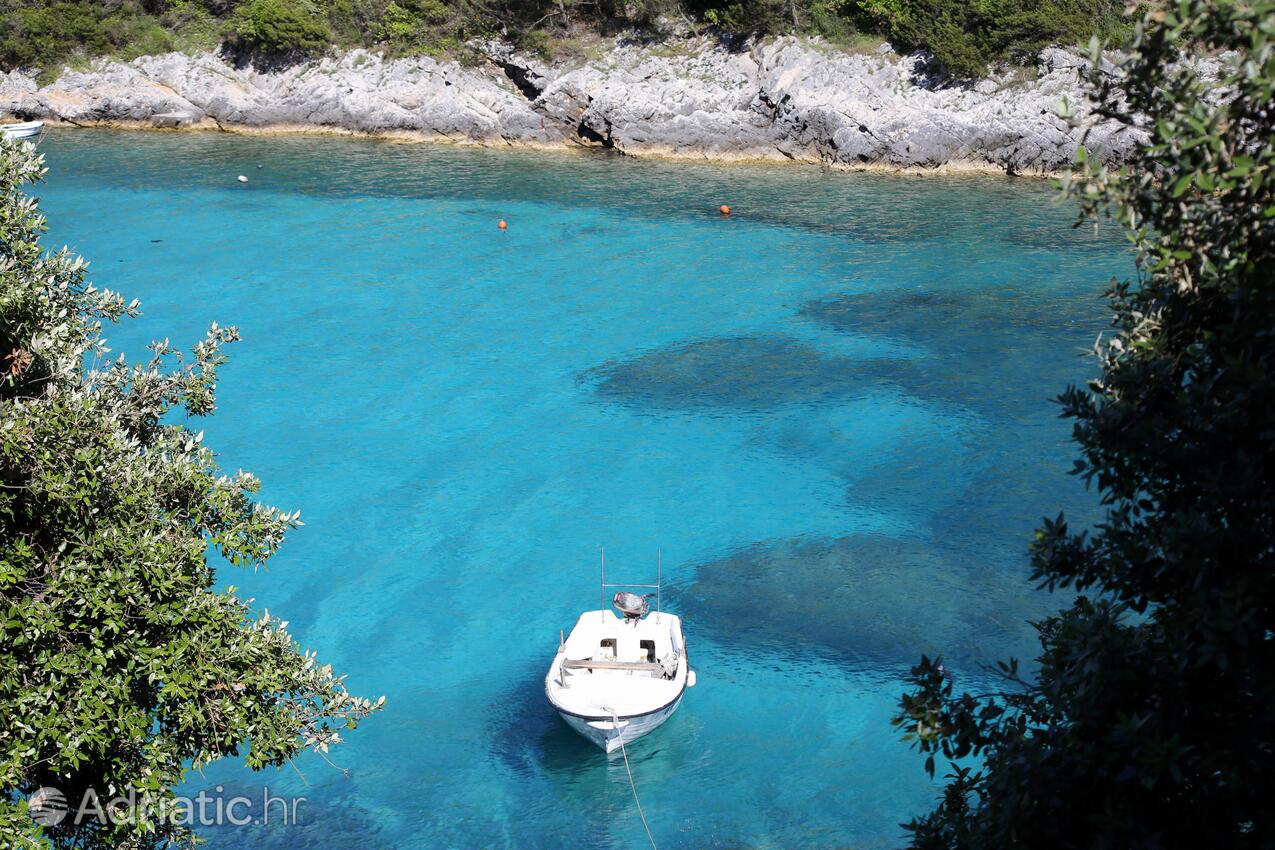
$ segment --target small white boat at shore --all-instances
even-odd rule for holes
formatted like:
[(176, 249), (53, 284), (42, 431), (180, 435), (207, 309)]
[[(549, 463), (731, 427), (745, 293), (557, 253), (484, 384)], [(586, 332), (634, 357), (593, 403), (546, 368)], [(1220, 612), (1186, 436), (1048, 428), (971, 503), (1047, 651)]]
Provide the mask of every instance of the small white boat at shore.
[[(686, 689), (695, 685), (696, 677), (690, 666), (680, 618), (657, 607), (652, 614), (647, 598), (626, 591), (614, 595), (613, 603), (620, 616), (608, 609), (583, 612), (567, 638), (562, 640), (544, 681), (547, 699), (572, 729), (610, 754), (654, 730), (670, 718), (680, 704)], [(660, 585), (607, 585), (603, 567), (602, 598), (610, 587), (655, 587), (658, 601)]]
[(2, 130), (5, 138), (13, 139), (30, 138), (40, 135), (44, 127), (44, 121), (32, 121), (31, 122), (4, 124), (0, 125), (0, 130)]

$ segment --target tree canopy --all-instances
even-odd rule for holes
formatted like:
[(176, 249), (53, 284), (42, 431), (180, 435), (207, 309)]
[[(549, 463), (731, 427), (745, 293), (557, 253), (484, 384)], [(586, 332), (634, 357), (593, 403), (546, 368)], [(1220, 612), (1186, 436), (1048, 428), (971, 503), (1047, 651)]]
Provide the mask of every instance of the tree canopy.
[(1075, 45), (1085, 43), (1093, 35), (1108, 38), (1122, 36), (1127, 29), (1122, 0), (1087, 0), (1083, 2), (1059, 2), (1028, 0), (869, 0), (864, 5), (879, 29), (900, 48), (906, 50), (925, 49), (932, 53), (939, 64), (958, 77), (977, 77), (997, 60), (1030, 61), (1043, 47), (1053, 44)]
[[(1112, 216), (1137, 248), (1137, 278), (1111, 283), (1112, 332), (1095, 347), (1101, 376), (1085, 388), (1069, 387), (1059, 400), (1081, 451), (1074, 470), (1097, 488), (1106, 517), (1095, 529), (1076, 531), (1061, 517), (1043, 523), (1032, 546), (1033, 579), (1047, 589), (1078, 594), (1070, 608), (1037, 624), (1042, 652), (1035, 674), (1023, 673), (1016, 662), (1001, 664), (1004, 692), (992, 695), (956, 694), (952, 676), (938, 660), (925, 659), (912, 671), (914, 690), (903, 697), (896, 723), (925, 755), (932, 774), (936, 757), (954, 762), (937, 810), (910, 823), (913, 846), (928, 848), (1257, 848), (1275, 840), (1275, 452), (1275, 1), (1190, 0), (1148, 15), (1116, 75), (1094, 72), (1098, 113), (1147, 132), (1151, 140), (1118, 172), (1081, 160), (1063, 188), (1082, 203), (1082, 222)], [(1213, 80), (1183, 56), (1187, 44), (1216, 55), (1222, 74)]]
[[(259, 482), (247, 472), (222, 473), (202, 435), (184, 423), (214, 412), (217, 371), (237, 331), (215, 324), (186, 357), (164, 342), (153, 344), (150, 362), (136, 365), (108, 357), (102, 326), (137, 314), (138, 304), (87, 283), (85, 261), (66, 252), (46, 253), (38, 242), (46, 222), (24, 187), (43, 176), (42, 160), (29, 143), (0, 140), (0, 782), (0, 843), (7, 847), (138, 848), (188, 846), (194, 838), (184, 824), (163, 814), (188, 769), (242, 753), (252, 768), (281, 764), (305, 749), (324, 751), (381, 704), (348, 694), (341, 678), (298, 646), (278, 619), (254, 614), (232, 587), (217, 590), (211, 552), (243, 568), (265, 564), (300, 516), (253, 501)], [(57, 789), (74, 810), (90, 790), (103, 801), (132, 792), (147, 803), (134, 818), (66, 820), (38, 829), (26, 800), (41, 788)]]

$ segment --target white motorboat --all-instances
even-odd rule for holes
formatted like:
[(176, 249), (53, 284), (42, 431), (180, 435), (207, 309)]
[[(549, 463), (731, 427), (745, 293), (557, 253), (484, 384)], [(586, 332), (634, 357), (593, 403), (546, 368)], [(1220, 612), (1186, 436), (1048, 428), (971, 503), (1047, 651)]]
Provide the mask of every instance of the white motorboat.
[(44, 121), (32, 121), (31, 122), (4, 124), (0, 126), (5, 138), (13, 139), (30, 138), (40, 135), (44, 127)]
[(696, 674), (691, 670), (680, 618), (659, 608), (659, 585), (607, 585), (603, 566), (602, 593), (612, 587), (655, 587), (656, 611), (651, 614), (648, 599), (630, 592), (616, 593), (613, 602), (620, 615), (608, 609), (585, 611), (560, 646), (544, 680), (548, 701), (570, 727), (609, 754), (658, 728), (676, 711), (687, 688), (695, 686)]

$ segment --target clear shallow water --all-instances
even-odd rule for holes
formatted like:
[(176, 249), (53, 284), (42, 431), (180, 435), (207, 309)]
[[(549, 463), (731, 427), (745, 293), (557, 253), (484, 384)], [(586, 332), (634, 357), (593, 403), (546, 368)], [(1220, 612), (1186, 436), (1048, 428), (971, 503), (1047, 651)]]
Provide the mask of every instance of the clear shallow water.
[(211, 320), (238, 325), (243, 335), (221, 377), (219, 414), (202, 424), (226, 466), (259, 473), (269, 502), (302, 510), (304, 521), (266, 572), (221, 574), (289, 622), (302, 643), (345, 672), (355, 693), (388, 696), (388, 708), (333, 754), (348, 776), (315, 759), (263, 775), (220, 764), (190, 786), (305, 795), (299, 827), (210, 830), (212, 848), (643, 848), (623, 766), (574, 736), (544, 704), (541, 680), (561, 629), (597, 602), (597, 550), (605, 542), (611, 577), (648, 581), (663, 547), (666, 606), (683, 614), (699, 682), (669, 725), (631, 746), (634, 774), (661, 848), (897, 847), (900, 823), (930, 807), (935, 790), (888, 724), (906, 669), (923, 652), (943, 652), (969, 687), (993, 659), (1034, 654), (1027, 621), (1059, 604), (1029, 589), (1025, 550), (1038, 517), (1065, 507), (1079, 519), (1092, 516), (1091, 500), (1066, 473), (1073, 451), (1049, 398), (1090, 371), (1080, 354), (1104, 326), (1103, 281), (1131, 269), (1118, 234), (1076, 230), (1048, 187), (1034, 181), (833, 174), (802, 167), (723, 167), (321, 139), (269, 139), (76, 131), (52, 133), (42, 145), (53, 173), (39, 192), (54, 227), (48, 241), (69, 244), (91, 260), (94, 281), (143, 300), (144, 318), (110, 330), (114, 349), (140, 359), (150, 338), (195, 342)]

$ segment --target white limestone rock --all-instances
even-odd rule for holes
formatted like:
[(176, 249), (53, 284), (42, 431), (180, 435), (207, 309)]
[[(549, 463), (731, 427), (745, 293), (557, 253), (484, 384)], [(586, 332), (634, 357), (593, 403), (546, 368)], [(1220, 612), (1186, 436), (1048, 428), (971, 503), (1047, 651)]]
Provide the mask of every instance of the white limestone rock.
[[(972, 85), (953, 83), (939, 76), (926, 55), (899, 56), (886, 48), (867, 54), (846, 53), (793, 37), (733, 46), (694, 36), (647, 48), (620, 41), (598, 60), (549, 65), (496, 40), (473, 43), (490, 61), (478, 69), (427, 57), (392, 59), (362, 49), (271, 72), (232, 65), (220, 56), (171, 53), (123, 63), (100, 61), (86, 71), (65, 71), (54, 83), (40, 87), (32, 76), (18, 72), (0, 76), (0, 110), (26, 117), (45, 117), (76, 123), (149, 122), (162, 126), (185, 126), (207, 120), (226, 128), (343, 130), (371, 134), (403, 133), (487, 144), (602, 145), (636, 156), (671, 155), (717, 158), (785, 158), (851, 166), (874, 165), (921, 169), (958, 165), (1025, 173), (1055, 171), (1070, 163), (1085, 131), (1095, 156), (1113, 162), (1126, 159), (1146, 134), (1137, 129), (1097, 124), (1087, 113), (1083, 59), (1056, 47), (1043, 50), (1035, 70), (1001, 71)], [(1189, 60), (1207, 79), (1219, 60)], [(1063, 120), (1058, 111), (1066, 99), (1077, 121)], [(1105, 61), (1102, 72), (1117, 75), (1117, 67)]]

